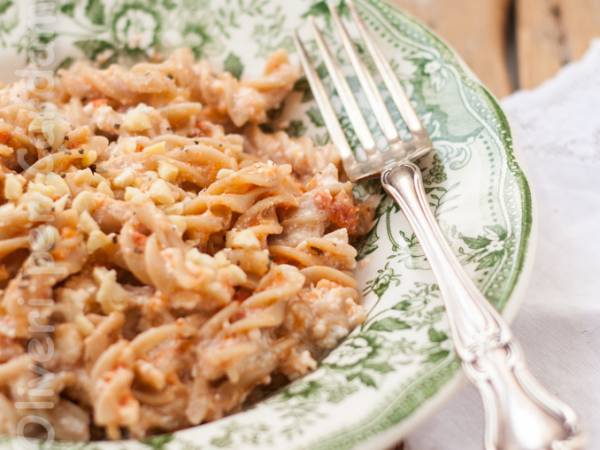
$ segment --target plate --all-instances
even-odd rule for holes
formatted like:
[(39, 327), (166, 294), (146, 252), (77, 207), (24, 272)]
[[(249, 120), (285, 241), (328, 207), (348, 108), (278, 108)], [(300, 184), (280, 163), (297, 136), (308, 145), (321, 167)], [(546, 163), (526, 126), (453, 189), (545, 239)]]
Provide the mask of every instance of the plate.
[[(376, 448), (396, 443), (409, 429), (433, 411), (458, 383), (460, 366), (452, 350), (447, 321), (437, 285), (416, 238), (396, 205), (385, 198), (377, 210), (377, 226), (359, 248), (359, 275), (369, 313), (367, 321), (322, 361), (318, 369), (249, 409), (216, 422), (139, 442), (72, 444), (48, 444), (42, 448), (78, 450), (170, 449), (193, 450), (224, 449), (341, 449), (355, 447)], [(494, 98), (441, 39), (397, 8), (377, 0), (356, 0), (359, 11), (377, 36), (432, 138), (436, 151), (421, 161), (430, 204), (454, 250), (488, 299), (499, 309), (516, 311), (518, 287), (523, 284), (532, 255), (532, 202), (527, 180), (516, 160), (507, 119)], [(61, 0), (54, 11), (49, 1), (0, 1), (1, 78), (5, 81), (32, 74), (25, 69), (31, 60), (52, 69), (70, 64), (74, 58), (98, 58), (109, 62), (156, 57), (165, 47), (190, 46), (197, 57), (208, 58), (238, 76), (253, 76), (262, 66), (262, 60), (279, 46), (294, 52), (289, 31), (313, 15), (332, 33), (325, 1), (245, 0)], [(304, 83), (298, 83), (296, 89), (303, 94), (298, 116), (289, 125), (288, 132), (295, 135), (308, 133), (320, 143), (328, 139), (321, 117)], [(34, 444), (3, 437), (0, 448), (39, 448)], [(359, 193), (378, 188), (375, 182), (357, 187)]]

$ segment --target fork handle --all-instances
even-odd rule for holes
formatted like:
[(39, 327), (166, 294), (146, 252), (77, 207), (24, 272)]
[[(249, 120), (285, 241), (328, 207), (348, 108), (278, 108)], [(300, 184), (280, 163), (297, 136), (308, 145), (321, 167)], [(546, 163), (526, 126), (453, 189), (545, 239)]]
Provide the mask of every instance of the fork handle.
[(467, 376), (478, 388), (484, 405), (486, 426), (485, 449), (520, 450), (572, 450), (584, 448), (585, 439), (579, 428), (578, 420), (572, 409), (548, 392), (529, 372), (523, 354), (508, 325), (485, 298), (467, 274), (448, 244), (429, 206), (419, 168), (413, 163), (397, 163), (384, 169), (381, 174), (382, 185), (403, 210), (419, 241), (437, 279), (447, 312), (455, 348)]

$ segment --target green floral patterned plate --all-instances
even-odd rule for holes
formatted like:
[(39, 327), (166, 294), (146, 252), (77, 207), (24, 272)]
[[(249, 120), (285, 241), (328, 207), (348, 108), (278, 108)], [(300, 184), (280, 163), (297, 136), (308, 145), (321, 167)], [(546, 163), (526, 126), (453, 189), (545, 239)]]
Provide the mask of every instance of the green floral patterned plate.
[[(0, 448), (57, 448), (73, 450), (143, 449), (196, 450), (221, 449), (342, 449), (359, 446), (381, 448), (402, 438), (418, 421), (433, 411), (458, 383), (460, 366), (454, 355), (439, 291), (423, 253), (400, 210), (387, 198), (379, 205), (377, 226), (360, 248), (359, 276), (370, 312), (367, 321), (323, 360), (318, 369), (250, 409), (210, 424), (139, 442), (76, 444), (39, 444), (0, 438)], [(515, 159), (508, 123), (498, 104), (447, 45), (418, 22), (380, 0), (358, 0), (357, 5), (364, 18), (375, 31), (434, 141), (436, 152), (422, 162), (429, 201), (452, 246), (487, 297), (499, 309), (515, 311), (518, 287), (523, 284), (532, 253), (532, 203), (527, 181)], [(32, 60), (52, 68), (70, 64), (74, 58), (101, 58), (105, 63), (151, 57), (159, 50), (189, 45), (198, 57), (208, 57), (238, 76), (251, 75), (261, 69), (264, 57), (280, 46), (293, 51), (289, 32), (309, 15), (316, 16), (328, 27), (328, 10), (324, 1), (296, 0), (0, 0), (0, 49), (3, 81), (27, 75), (22, 69)], [(297, 83), (297, 89), (304, 92), (302, 106), (287, 131), (294, 135), (309, 133), (320, 143), (328, 139), (320, 116), (304, 83)], [(361, 191), (377, 188), (374, 184), (361, 186)]]

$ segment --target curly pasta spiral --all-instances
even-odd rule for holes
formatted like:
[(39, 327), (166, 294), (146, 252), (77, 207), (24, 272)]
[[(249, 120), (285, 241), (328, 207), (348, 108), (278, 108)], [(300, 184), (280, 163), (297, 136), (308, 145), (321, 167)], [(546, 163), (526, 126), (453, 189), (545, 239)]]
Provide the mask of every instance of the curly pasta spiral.
[[(50, 406), (39, 414), (55, 428), (58, 440), (85, 441), (95, 438), (143, 437), (155, 432), (169, 431), (216, 419), (241, 408), (249, 395), (281, 374), (291, 380), (315, 368), (317, 359), (364, 319), (354, 275), (356, 252), (350, 241), (366, 232), (372, 218), (372, 203), (359, 204), (352, 195), (352, 185), (339, 177), (336, 149), (316, 146), (307, 138), (292, 138), (282, 131), (267, 134), (258, 127), (268, 119), (267, 111), (283, 106), (299, 74), (282, 50), (268, 59), (262, 78), (240, 81), (227, 73), (214, 73), (206, 62), (195, 62), (190, 51), (182, 48), (162, 62), (99, 69), (83, 61), (60, 73), (55, 82), (40, 91), (19, 82), (0, 89), (0, 434), (16, 434), (20, 418), (32, 411), (14, 406), (42, 400)], [(51, 347), (53, 354), (40, 361), (35, 350)], [(27, 432), (35, 438), (44, 431), (34, 427)]]

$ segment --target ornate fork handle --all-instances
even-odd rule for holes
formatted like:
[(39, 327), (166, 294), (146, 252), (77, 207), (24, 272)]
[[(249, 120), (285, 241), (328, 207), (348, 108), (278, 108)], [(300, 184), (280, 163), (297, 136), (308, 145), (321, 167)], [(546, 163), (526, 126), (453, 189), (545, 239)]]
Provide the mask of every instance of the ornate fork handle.
[(485, 449), (528, 450), (572, 450), (584, 448), (584, 437), (579, 428), (577, 417), (571, 409), (541, 386), (528, 370), (522, 353), (507, 324), (480, 292), (464, 270), (445, 239), (427, 201), (419, 168), (411, 163), (397, 163), (384, 169), (381, 174), (381, 180), (385, 189), (401, 207), (421, 244), (439, 284), (446, 308), (455, 347), (468, 377), (478, 388), (484, 404), (487, 428), (485, 438)]

